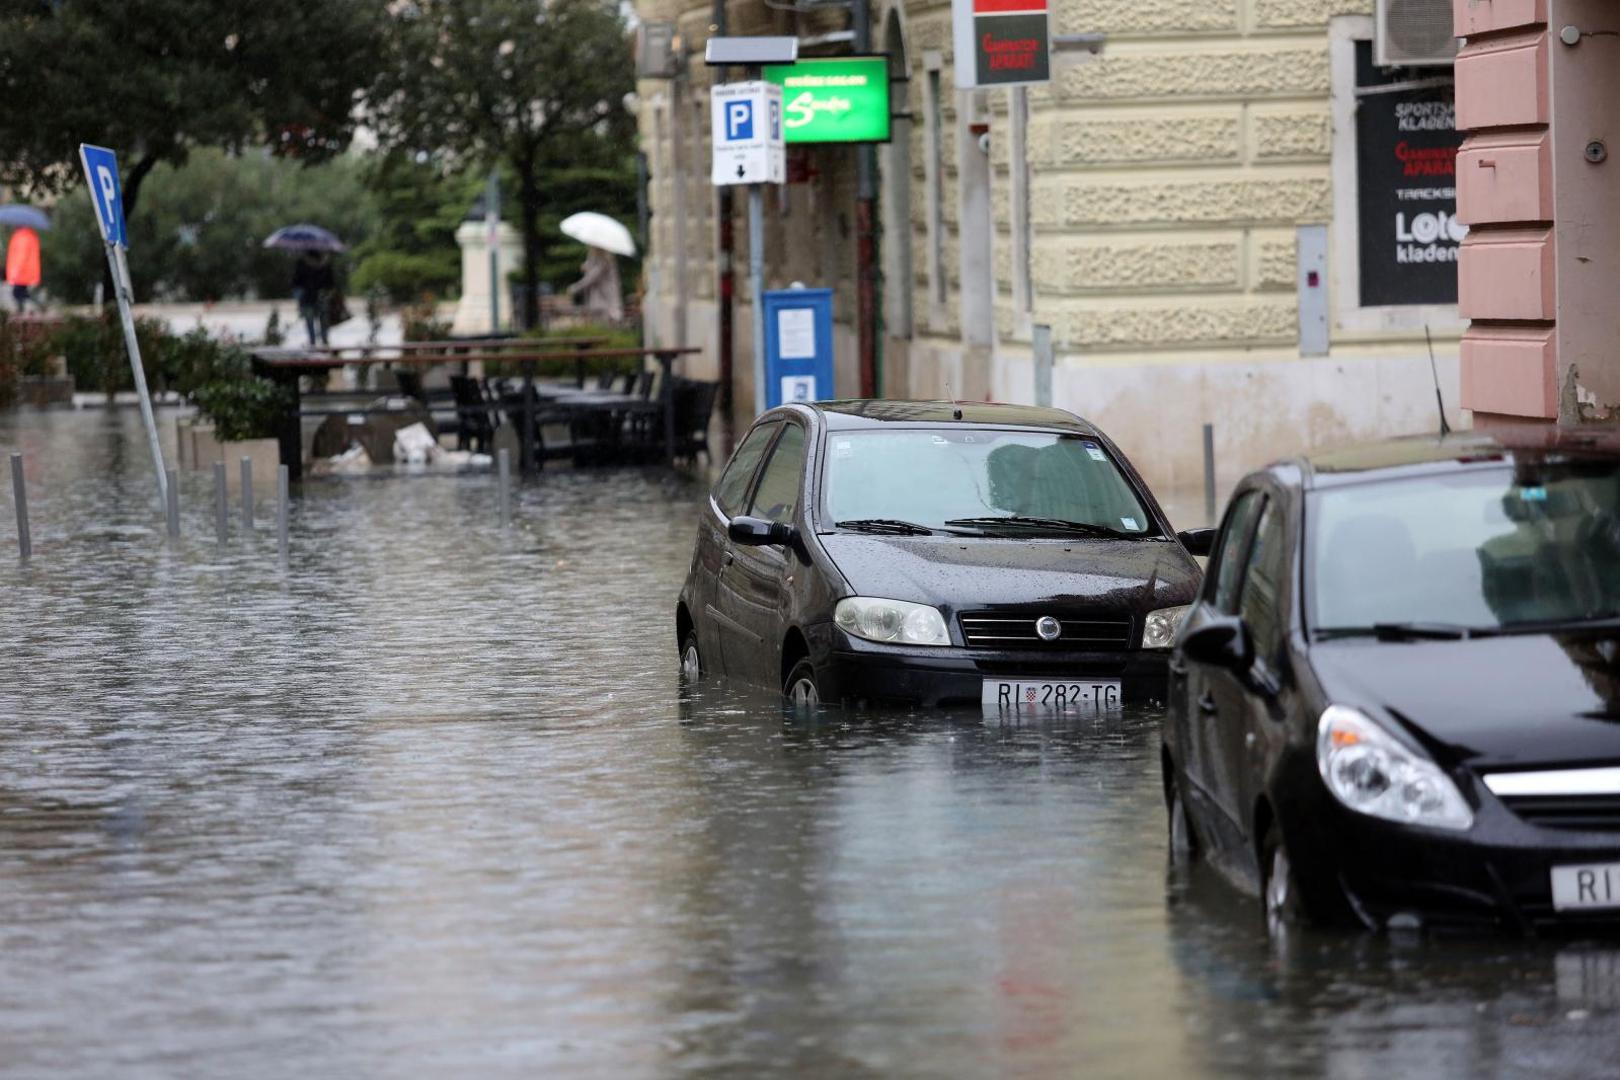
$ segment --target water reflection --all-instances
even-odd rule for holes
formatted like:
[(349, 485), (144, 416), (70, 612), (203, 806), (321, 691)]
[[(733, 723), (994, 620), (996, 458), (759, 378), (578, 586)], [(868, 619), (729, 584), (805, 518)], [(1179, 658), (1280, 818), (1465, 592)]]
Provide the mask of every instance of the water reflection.
[(1255, 908), (1203, 871), (1167, 881), (1157, 757), (1159, 715), (1147, 710), (1017, 721), (928, 712), (786, 715), (772, 698), (718, 683), (682, 690), (675, 679), (672, 600), (687, 563), (702, 486), (656, 472), (551, 473), (521, 492), (516, 530), (500, 535), (488, 478), (405, 476), (310, 483), (296, 505), (292, 573), (276, 570), (268, 517), (249, 541), (214, 545), (207, 489), (188, 478), (184, 543), (168, 548), (147, 509), (139, 427), (124, 415), (0, 414), (0, 445), (29, 448), (37, 559), (26, 569), (0, 555), (0, 1060), (6, 1075), (1049, 1076), (1590, 1074), (1619, 1051), (1614, 954), (1597, 947), (1492, 942), (1453, 944), (1307, 936), (1280, 958), (1266, 944)]

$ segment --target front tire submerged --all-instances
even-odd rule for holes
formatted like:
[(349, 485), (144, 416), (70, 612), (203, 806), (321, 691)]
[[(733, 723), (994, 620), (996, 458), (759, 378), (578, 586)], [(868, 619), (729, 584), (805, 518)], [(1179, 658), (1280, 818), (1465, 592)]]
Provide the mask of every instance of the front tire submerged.
[(1168, 807), (1168, 844), (1171, 861), (1175, 866), (1185, 866), (1196, 860), (1198, 853), (1197, 840), (1178, 784), (1172, 776), (1169, 786)]
[(1306, 921), (1301, 895), (1288, 851), (1276, 823), (1269, 825), (1262, 847), (1265, 876), (1263, 886), (1264, 914), (1268, 936), (1274, 941), (1281, 942)]
[(798, 661), (790, 671), (784, 683), (783, 693), (788, 703), (795, 709), (801, 711), (815, 710), (821, 704), (821, 697), (813, 666), (807, 657)]
[(680, 675), (682, 680), (687, 683), (697, 682), (703, 677), (704, 669), (695, 631), (689, 631), (681, 644), (680, 659)]

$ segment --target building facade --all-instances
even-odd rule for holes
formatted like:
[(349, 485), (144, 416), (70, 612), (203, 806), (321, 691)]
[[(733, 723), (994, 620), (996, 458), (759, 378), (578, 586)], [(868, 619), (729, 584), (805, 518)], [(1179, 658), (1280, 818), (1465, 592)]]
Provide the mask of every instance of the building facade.
[[(1223, 481), (1284, 453), (1361, 438), (1436, 429), (1435, 370), (1454, 424), (1459, 422), (1456, 252), (1465, 231), (1455, 220), (1455, 144), (1450, 66), (1391, 68), (1374, 63), (1375, 0), (1062, 0), (1054, 5), (1053, 81), (1026, 91), (954, 89), (950, 4), (902, 0), (872, 7), (873, 48), (891, 57), (894, 138), (878, 149), (881, 395), (1034, 401), (1038, 329), (1049, 328), (1055, 356), (1051, 400), (1105, 426), (1157, 486), (1190, 487), (1202, 481), (1202, 424), (1213, 423)], [(703, 346), (694, 373), (715, 374), (720, 270), (716, 193), (709, 183), (708, 90), (715, 75), (700, 60), (717, 11), (681, 0), (639, 0), (641, 19), (674, 22), (685, 57), (675, 78), (642, 79), (638, 92), (651, 210), (645, 305), (651, 335)], [(789, 182), (766, 195), (766, 287), (799, 283), (836, 289), (838, 393), (856, 393), (855, 154), (851, 147), (790, 148)], [(727, 34), (797, 34), (803, 56), (849, 51), (845, 9), (736, 0), (726, 9)], [(735, 400), (742, 421), (752, 400), (745, 222), (736, 215)], [(1071, 35), (1104, 35), (1100, 56), (1074, 47)]]
[(1458, 123), (1469, 132), (1458, 161), (1460, 212), (1471, 227), (1460, 266), (1462, 313), (1474, 320), (1462, 342), (1462, 399), (1484, 425), (1611, 423), (1620, 418), (1620, 366), (1614, 343), (1620, 340), (1620, 211), (1615, 204), (1612, 154), (1620, 148), (1613, 105), (1620, 97), (1620, 9), (1604, 0), (1454, 0), (1455, 31), (1467, 41), (1456, 62)]

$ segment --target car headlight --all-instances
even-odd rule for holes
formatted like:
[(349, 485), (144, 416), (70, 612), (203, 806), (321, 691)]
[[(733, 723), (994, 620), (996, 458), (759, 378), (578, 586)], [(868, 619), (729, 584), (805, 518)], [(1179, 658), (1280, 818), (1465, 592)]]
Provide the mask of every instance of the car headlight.
[(837, 602), (834, 619), (837, 625), (848, 633), (871, 641), (894, 644), (943, 646), (951, 644), (944, 618), (939, 610), (931, 606), (895, 600), (861, 597), (850, 597)]
[(1324, 711), (1318, 723), (1317, 756), (1319, 770), (1330, 792), (1351, 810), (1400, 823), (1464, 831), (1472, 826), (1473, 813), (1454, 783), (1431, 760), (1399, 743), (1371, 718), (1354, 708), (1332, 705)]
[(1171, 646), (1181, 623), (1188, 609), (1186, 605), (1150, 611), (1145, 621), (1143, 630), (1142, 649), (1165, 649)]

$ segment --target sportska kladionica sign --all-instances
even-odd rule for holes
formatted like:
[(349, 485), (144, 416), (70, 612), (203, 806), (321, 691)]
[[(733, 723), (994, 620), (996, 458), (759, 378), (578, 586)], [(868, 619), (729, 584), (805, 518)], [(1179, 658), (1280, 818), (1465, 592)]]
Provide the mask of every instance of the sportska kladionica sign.
[(764, 66), (763, 78), (782, 87), (785, 143), (835, 143), (884, 142), (890, 138), (889, 62), (887, 56), (848, 56), (803, 59), (792, 64)]
[(1462, 136), (1456, 129), (1452, 86), (1415, 78), (1410, 71), (1381, 69), (1374, 66), (1370, 42), (1356, 43), (1358, 97), (1355, 118), (1360, 302), (1361, 306), (1450, 305), (1458, 300), (1457, 259), (1467, 227), (1457, 220), (1456, 159)]

